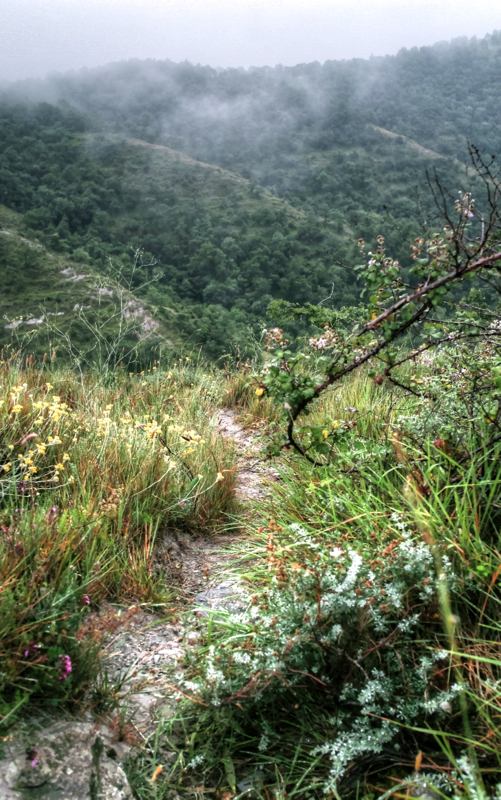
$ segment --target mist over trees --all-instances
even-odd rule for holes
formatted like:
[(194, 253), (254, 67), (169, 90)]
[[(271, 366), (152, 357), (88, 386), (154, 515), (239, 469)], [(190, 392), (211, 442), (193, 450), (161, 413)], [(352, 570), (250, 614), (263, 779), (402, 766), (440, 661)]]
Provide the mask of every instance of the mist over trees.
[[(499, 153), (501, 140), (501, 34), (497, 32), (481, 40), (465, 39), (400, 52), (397, 56), (260, 68), (224, 70), (186, 63), (134, 60), (5, 87), (0, 112), (0, 203), (24, 215), (23, 226), (47, 246), (105, 271), (111, 259), (130, 267), (133, 251), (142, 246), (164, 274), (148, 295), (161, 314), (176, 314), (176, 324), (215, 357), (232, 341), (242, 344), (251, 329), (257, 336), (270, 299), (281, 297), (293, 302), (319, 302), (334, 285), (333, 306), (358, 302), (356, 277), (342, 266), (356, 258), (356, 239), (374, 240), (379, 233), (404, 266), (409, 264), (408, 242), (419, 233), (422, 222), (433, 223), (433, 205), (425, 190), (425, 169), (436, 170), (444, 184), (454, 191), (469, 183), (463, 167), (468, 139), (493, 154)], [(144, 144), (160, 145), (171, 150), (156, 151)]]

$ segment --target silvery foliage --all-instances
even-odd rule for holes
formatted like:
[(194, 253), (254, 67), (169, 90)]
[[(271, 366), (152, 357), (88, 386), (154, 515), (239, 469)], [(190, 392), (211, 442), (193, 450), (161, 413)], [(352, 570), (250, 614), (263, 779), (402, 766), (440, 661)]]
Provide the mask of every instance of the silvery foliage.
[[(434, 558), (428, 546), (394, 514), (393, 524), (401, 535), (389, 554), (375, 562), (373, 556), (340, 543), (327, 549), (325, 541), (298, 524), (291, 525), (297, 544), (295, 554), (303, 553), (301, 564), (287, 562), (288, 581), (277, 576), (248, 612), (224, 621), (217, 644), (209, 645), (204, 659), (195, 657), (184, 687), (215, 707), (234, 702), (251, 703), (257, 719), (273, 695), (291, 696), (287, 687), (305, 683), (304, 672), (311, 676), (311, 685), (319, 688), (321, 680), (330, 690), (319, 701), (329, 708), (332, 731), (325, 743), (314, 751), (330, 758), (330, 776), (325, 788), (335, 787), (350, 762), (358, 756), (380, 753), (384, 748), (396, 747), (400, 726), (444, 719), (461, 690), (457, 684), (442, 692), (429, 681), (437, 665), (449, 657), (432, 639), (416, 648), (415, 640), (425, 638), (419, 612), (436, 600), (438, 586)], [(442, 570), (450, 585), (455, 583), (449, 559), (443, 558)], [(267, 745), (272, 733), (269, 729), (262, 732)], [(376, 642), (376, 658), (369, 655)]]
[(465, 800), (465, 796), (470, 800), (501, 800), (501, 783), (498, 783), (494, 788), (492, 793), (487, 794), (485, 788), (479, 781), (477, 775), (477, 769), (468, 755), (464, 754), (457, 761), (455, 774), (452, 776), (463, 785), (465, 790), (464, 794), (458, 795), (456, 791), (454, 794), (454, 800)]

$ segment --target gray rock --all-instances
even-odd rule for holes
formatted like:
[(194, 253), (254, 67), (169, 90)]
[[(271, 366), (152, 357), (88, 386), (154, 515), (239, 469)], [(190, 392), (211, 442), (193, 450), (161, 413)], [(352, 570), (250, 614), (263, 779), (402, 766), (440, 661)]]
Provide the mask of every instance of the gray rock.
[(440, 800), (443, 796), (440, 792), (436, 791), (424, 781), (420, 780), (418, 776), (416, 776), (416, 780), (411, 791), (410, 795), (412, 798), (416, 798), (420, 800)]
[(249, 798), (252, 796), (256, 797), (257, 793), (251, 790), (259, 790), (262, 788), (264, 781), (264, 771), (260, 769), (259, 770), (244, 778), (241, 782), (237, 783), (237, 789), (242, 793), (247, 793)]
[[(243, 612), (247, 605), (242, 598), (245, 596), (243, 587), (231, 581), (225, 581), (220, 584), (208, 590), (201, 592), (195, 596), (195, 602), (198, 607), (202, 606), (211, 609), (221, 609), (233, 613)], [(210, 614), (195, 607), (195, 613), (202, 617), (208, 617)]]
[(29, 736), (6, 743), (4, 750), (4, 760), (0, 761), (0, 800), (27, 800), (32, 797), (41, 800), (133, 800), (133, 795), (120, 762), (129, 749), (126, 745), (113, 742), (110, 730), (104, 726), (71, 720), (56, 723)]

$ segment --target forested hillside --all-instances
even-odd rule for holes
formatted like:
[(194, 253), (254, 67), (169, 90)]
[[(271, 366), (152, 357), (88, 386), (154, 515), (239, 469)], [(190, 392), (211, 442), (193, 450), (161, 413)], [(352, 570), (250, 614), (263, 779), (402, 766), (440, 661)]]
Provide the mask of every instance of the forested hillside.
[(106, 273), (121, 268), (130, 275), (134, 251), (143, 247), (146, 263), (157, 262), (153, 284), (153, 267), (135, 273), (134, 288), (193, 345), (203, 345), (207, 354), (215, 359), (232, 347), (248, 348), (249, 334), (258, 337), (271, 298), (317, 303), (333, 291), (333, 306), (356, 304), (359, 290), (355, 274), (343, 266), (356, 264), (356, 239), (371, 241), (383, 233), (389, 250), (404, 266), (410, 264), (408, 245), (426, 223), (433, 225), (434, 207), (426, 187), (426, 171), (435, 171), (453, 195), (469, 183), (464, 168), (468, 140), (494, 154), (499, 152), (501, 36), (497, 33), (482, 40), (462, 40), (402, 52), (393, 57), (270, 68), (218, 70), (186, 63), (129, 61), (5, 88), (0, 111), (0, 202), (23, 215), (23, 230), (43, 244)]
[(103, 275), (99, 270), (81, 262), (77, 251), (72, 258), (62, 247), (52, 250), (21, 235), (19, 231), (24, 225), (22, 216), (0, 205), (0, 292), (3, 323), (0, 327), (0, 348), (5, 347), (4, 356), (11, 357), (14, 351), (24, 346), (29, 354), (38, 357), (49, 356), (56, 347), (60, 356), (70, 356), (83, 368), (97, 363), (110, 368), (123, 361), (149, 362), (160, 354), (162, 348), (170, 350), (181, 345), (174, 328), (159, 315), (151, 304), (137, 299), (130, 287), (136, 269), (141, 270), (141, 253), (134, 257), (129, 277), (125, 272)]

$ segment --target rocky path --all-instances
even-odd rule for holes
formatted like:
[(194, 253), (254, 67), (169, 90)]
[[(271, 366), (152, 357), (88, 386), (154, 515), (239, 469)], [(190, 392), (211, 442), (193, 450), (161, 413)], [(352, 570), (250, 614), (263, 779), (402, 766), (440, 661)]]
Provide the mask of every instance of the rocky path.
[(264, 466), (260, 453), (259, 434), (260, 430), (257, 424), (251, 429), (246, 429), (238, 422), (235, 412), (229, 409), (224, 409), (218, 416), (218, 427), (222, 436), (234, 440), (238, 450), (237, 464), (238, 474), (236, 494), (243, 503), (263, 497), (266, 491), (263, 485), (263, 476), (276, 477), (277, 473)]
[[(233, 563), (241, 533), (196, 538), (185, 533), (168, 532), (157, 545), (156, 557), (165, 571), (173, 577), (181, 593), (180, 618), (166, 620), (138, 609), (131, 609), (124, 622), (106, 642), (102, 661), (112, 681), (119, 682), (126, 678), (122, 688), (122, 694), (128, 706), (131, 724), (141, 737), (148, 736), (155, 724), (152, 718), (161, 705), (168, 715), (172, 703), (167, 699), (171, 692), (165, 690), (183, 657), (184, 648), (193, 645), (198, 638), (196, 632), (186, 632), (184, 616), (190, 602), (196, 607), (239, 609), (241, 605), (240, 597), (242, 592)], [(266, 493), (262, 478), (274, 478), (275, 474), (263, 465), (256, 431), (246, 430), (238, 421), (234, 411), (226, 409), (219, 413), (217, 423), (221, 435), (234, 440), (238, 451), (237, 462), (238, 476), (236, 494), (241, 501), (245, 515), (245, 505), (250, 500), (259, 500)], [(118, 612), (111, 607), (104, 607), (101, 612), (112, 616)]]
[[(0, 761), (0, 800), (35, 798), (51, 800), (132, 800), (132, 793), (120, 763), (132, 747), (139, 745), (155, 730), (158, 720), (172, 716), (176, 707), (173, 682), (186, 648), (196, 644), (198, 637), (196, 626), (185, 625), (190, 601), (198, 607), (237, 609), (242, 605), (242, 590), (231, 562), (235, 560), (237, 541), (241, 534), (228, 534), (197, 538), (178, 532), (166, 532), (158, 544), (156, 556), (160, 569), (171, 575), (180, 592), (179, 617), (164, 618), (146, 612), (139, 606), (124, 608), (103, 603), (96, 620), (109, 634), (103, 648), (103, 668), (108, 680), (119, 687), (120, 710), (102, 721), (96, 721), (90, 714), (83, 720), (61, 719), (53, 724), (35, 720), (28, 738), (18, 737), (5, 743), (4, 760)], [(266, 495), (264, 480), (273, 480), (278, 475), (264, 465), (259, 454), (259, 427), (248, 430), (240, 424), (234, 411), (226, 409), (219, 413), (217, 423), (221, 435), (234, 440), (238, 453), (237, 462), (238, 476), (236, 494), (241, 501), (245, 518), (245, 505)]]

